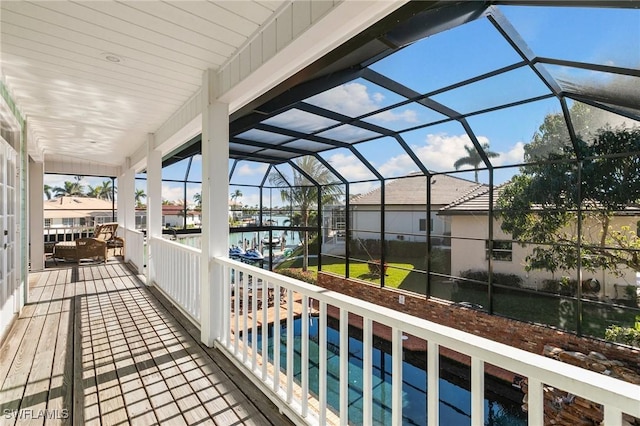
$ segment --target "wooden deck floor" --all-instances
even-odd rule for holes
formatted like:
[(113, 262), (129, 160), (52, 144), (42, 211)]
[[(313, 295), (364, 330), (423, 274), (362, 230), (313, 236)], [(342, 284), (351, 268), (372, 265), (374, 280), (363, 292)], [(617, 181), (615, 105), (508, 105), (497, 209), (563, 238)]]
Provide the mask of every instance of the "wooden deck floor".
[(122, 263), (62, 268), (30, 275), (30, 301), (8, 335), (0, 349), (0, 424), (148, 425), (155, 424), (278, 425), (291, 423), (219, 352), (201, 345), (197, 339), (197, 330), (168, 303), (142, 284)]

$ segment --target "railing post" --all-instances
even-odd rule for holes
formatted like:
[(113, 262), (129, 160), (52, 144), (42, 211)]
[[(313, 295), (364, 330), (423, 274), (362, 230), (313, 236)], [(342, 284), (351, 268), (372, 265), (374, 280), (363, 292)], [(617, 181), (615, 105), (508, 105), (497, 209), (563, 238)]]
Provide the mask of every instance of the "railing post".
[(427, 355), (427, 417), (429, 426), (439, 426), (439, 344), (428, 340)]
[(403, 349), (402, 330), (393, 327), (392, 332), (392, 426), (398, 426), (402, 425), (402, 405), (403, 363)]
[(228, 203), (229, 195), (228, 172), (229, 132), (229, 106), (218, 100), (217, 73), (209, 68), (203, 73), (202, 84), (203, 101), (202, 108), (202, 189), (201, 193), (202, 209), (201, 308), (201, 341), (211, 347), (215, 340), (219, 340), (222, 333), (222, 314), (223, 310), (221, 293), (229, 290), (221, 287), (224, 283), (222, 265), (212, 260), (216, 257), (228, 257)]
[(162, 156), (160, 151), (155, 149), (155, 138), (153, 134), (148, 134), (148, 141), (147, 176), (147, 230), (148, 243), (147, 285), (151, 285), (156, 278), (156, 272), (155, 270), (156, 262), (153, 251), (153, 240), (162, 238)]
[(484, 374), (484, 361), (476, 357), (472, 357), (471, 362), (471, 400), (472, 402), (471, 413), (472, 426), (484, 426)]
[(527, 395), (528, 417), (528, 424), (533, 425), (544, 424), (544, 398), (543, 385), (540, 380), (530, 377), (529, 376), (527, 385), (528, 387)]

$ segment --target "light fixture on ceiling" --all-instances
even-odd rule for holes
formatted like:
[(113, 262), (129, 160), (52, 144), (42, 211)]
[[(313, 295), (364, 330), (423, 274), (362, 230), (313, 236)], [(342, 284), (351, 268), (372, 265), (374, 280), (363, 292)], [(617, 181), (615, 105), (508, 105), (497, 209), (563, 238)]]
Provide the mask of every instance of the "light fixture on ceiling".
[(114, 63), (122, 63), (123, 59), (119, 56), (113, 53), (105, 52), (104, 52), (100, 54), (100, 57), (105, 60)]

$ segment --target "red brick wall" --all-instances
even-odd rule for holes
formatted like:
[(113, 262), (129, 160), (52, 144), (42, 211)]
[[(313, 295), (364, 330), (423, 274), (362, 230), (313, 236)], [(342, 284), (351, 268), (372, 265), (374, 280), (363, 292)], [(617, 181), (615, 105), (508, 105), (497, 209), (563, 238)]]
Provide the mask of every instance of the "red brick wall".
[[(428, 299), (424, 296), (376, 286), (357, 280), (352, 280), (326, 273), (320, 272), (318, 276), (318, 285), (324, 288), (431, 321), (538, 354), (543, 354), (544, 345), (553, 345), (569, 351), (577, 351), (585, 353), (592, 351), (600, 352), (610, 359), (616, 359), (627, 363), (640, 372), (640, 350), (630, 348), (584, 337), (546, 327), (491, 315), (478, 311), (454, 305), (449, 302), (436, 299)], [(405, 295), (405, 305), (399, 303), (398, 295)]]

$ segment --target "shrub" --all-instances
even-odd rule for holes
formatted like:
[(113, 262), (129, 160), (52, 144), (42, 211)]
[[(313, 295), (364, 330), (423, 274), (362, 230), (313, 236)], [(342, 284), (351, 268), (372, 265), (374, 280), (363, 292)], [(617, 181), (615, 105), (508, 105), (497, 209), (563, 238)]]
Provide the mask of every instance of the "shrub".
[(563, 277), (560, 279), (549, 279), (543, 280), (542, 285), (542, 291), (555, 294), (559, 294), (565, 296), (573, 296), (576, 294), (577, 286), (577, 279), (571, 279), (568, 277)]
[[(493, 273), (493, 284), (495, 284), (512, 287), (518, 288), (522, 288), (522, 278), (516, 274), (498, 273)], [(484, 270), (467, 270), (460, 273), (460, 277), (472, 280), (487, 283), (489, 279), (489, 275), (488, 271)]]
[(640, 330), (637, 322), (635, 328), (626, 327), (622, 327), (614, 325), (608, 327), (605, 332), (605, 339), (610, 341), (640, 348)]
[(381, 268), (381, 261), (379, 260), (372, 260), (367, 263), (368, 269), (371, 275), (376, 276), (381, 276), (384, 271), (385, 275), (388, 267), (389, 266), (385, 263), (383, 268)]
[(315, 285), (317, 284), (317, 276), (315, 272), (311, 271), (306, 271), (306, 272), (301, 269), (297, 268), (284, 268), (277, 271), (277, 272), (282, 275), (297, 279), (301, 281), (309, 283)]

